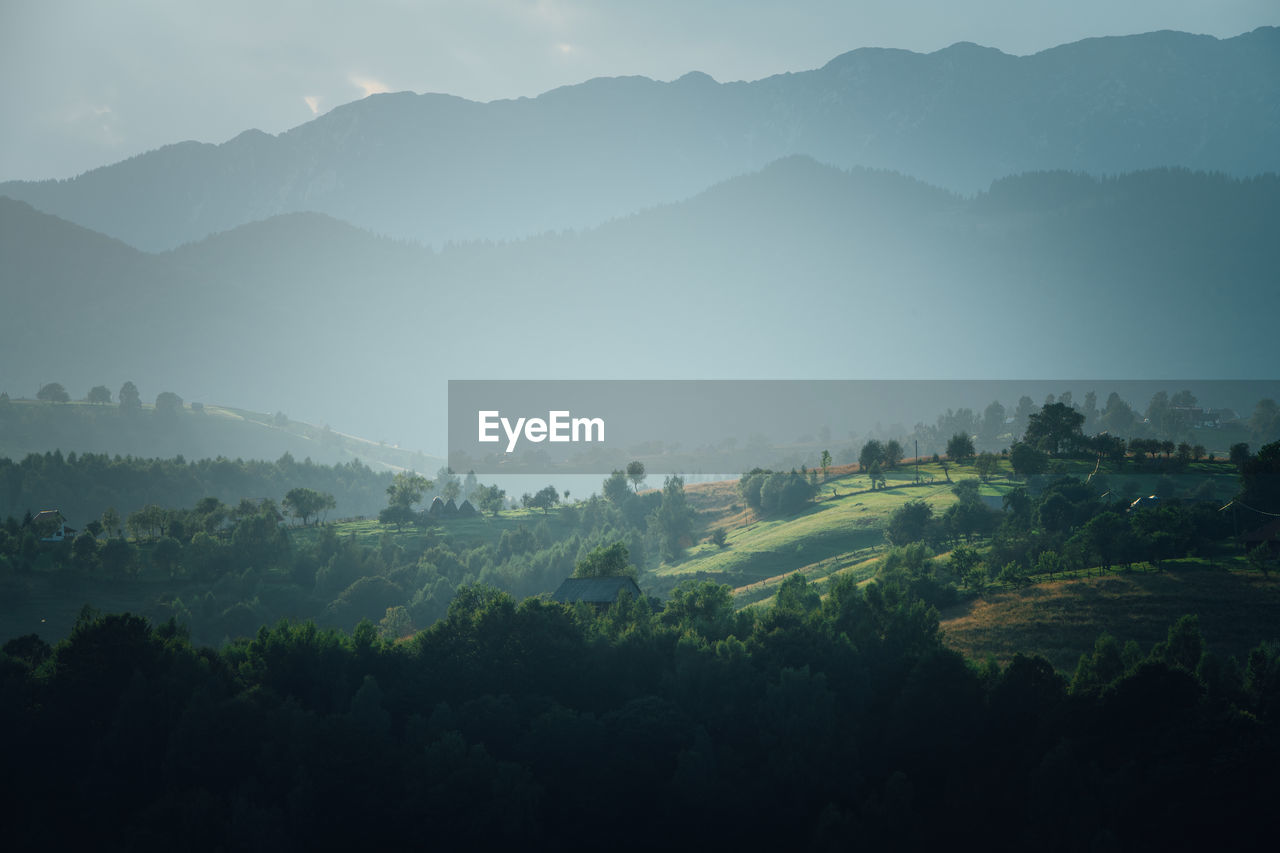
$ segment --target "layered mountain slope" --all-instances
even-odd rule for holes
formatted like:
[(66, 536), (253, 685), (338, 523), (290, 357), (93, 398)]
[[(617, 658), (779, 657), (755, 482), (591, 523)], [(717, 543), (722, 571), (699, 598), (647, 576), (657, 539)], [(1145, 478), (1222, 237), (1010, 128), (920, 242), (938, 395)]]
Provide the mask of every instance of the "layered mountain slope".
[(684, 199), (721, 180), (761, 168), (777, 158), (803, 153), (828, 164), (892, 169), (962, 193), (979, 192), (995, 179), (1027, 171), (1064, 169), (1102, 175), (1161, 166), (1180, 166), (1247, 176), (1280, 169), (1280, 28), (1263, 28), (1225, 41), (1173, 32), (1087, 40), (1021, 58), (964, 43), (930, 54), (863, 48), (841, 56), (819, 69), (751, 82), (720, 83), (695, 72), (667, 84), (641, 78), (596, 79), (529, 99), (477, 103), (443, 95), (386, 94), (349, 104), (276, 137), (252, 130), (220, 145), (181, 142), (66, 181), (0, 184), (0, 193), (150, 251), (166, 249), (275, 214), (320, 211), (377, 233), (441, 246), (452, 240), (520, 238), (550, 230), (591, 226), (650, 206)]
[(0, 258), (12, 298), (0, 318), (4, 368), (0, 390), (31, 396), (42, 381), (60, 381), (77, 395), (92, 385), (137, 381), (147, 397), (164, 388), (207, 403), (232, 402), (438, 453), (447, 378), (1266, 378), (1274, 376), (1273, 328), (1280, 297), (1274, 274), (1280, 267), (1280, 178), (1235, 179), (1172, 169), (1101, 180), (1061, 172), (1007, 178), (972, 200), (891, 173), (835, 169), (795, 157), (675, 203), (586, 231), (507, 243), (473, 243), (434, 252), (377, 237), (319, 214), (277, 216), (159, 256), (143, 254), (12, 201), (0, 202)]

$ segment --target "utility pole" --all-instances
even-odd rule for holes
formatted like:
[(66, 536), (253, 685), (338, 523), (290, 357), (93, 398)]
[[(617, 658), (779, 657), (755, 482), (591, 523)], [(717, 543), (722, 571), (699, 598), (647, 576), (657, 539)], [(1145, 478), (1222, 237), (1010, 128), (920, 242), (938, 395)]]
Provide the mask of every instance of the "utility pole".
[(917, 485), (920, 481), (919, 466), (918, 439), (914, 439), (915, 468), (915, 481)]

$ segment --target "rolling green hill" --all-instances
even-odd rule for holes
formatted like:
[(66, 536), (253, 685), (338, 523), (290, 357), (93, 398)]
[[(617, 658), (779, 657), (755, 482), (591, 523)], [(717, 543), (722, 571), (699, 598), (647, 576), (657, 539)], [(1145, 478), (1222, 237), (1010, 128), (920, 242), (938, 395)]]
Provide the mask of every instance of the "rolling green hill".
[[(970, 596), (941, 614), (947, 641), (973, 659), (993, 656), (1006, 663), (1016, 651), (1042, 654), (1058, 668), (1070, 672), (1080, 654), (1091, 649), (1098, 634), (1105, 631), (1147, 647), (1163, 637), (1168, 625), (1185, 613), (1199, 613), (1225, 653), (1240, 655), (1259, 637), (1275, 630), (1270, 608), (1280, 601), (1280, 584), (1247, 570), (1242, 556), (1226, 555), (1213, 562), (1189, 559), (1167, 563), (1161, 573), (1142, 563), (1135, 571), (1095, 577), (1092, 567), (1067, 580), (1038, 578), (1023, 590), (994, 586), (983, 596)], [(762, 520), (743, 509), (735, 483), (698, 484), (687, 487), (690, 505), (700, 510), (704, 532), (722, 526), (727, 532), (725, 548), (706, 541), (691, 549), (685, 559), (658, 568), (659, 583), (671, 585), (690, 576), (731, 584), (738, 607), (770, 605), (782, 581), (798, 571), (821, 591), (835, 576), (850, 575), (863, 584), (875, 576), (889, 547), (882, 533), (890, 515), (909, 500), (924, 500), (938, 515), (956, 501), (940, 465), (931, 462), (920, 466), (922, 485), (915, 484), (915, 470), (906, 465), (888, 473), (888, 489), (870, 492), (867, 477), (848, 468), (836, 469), (815, 503), (800, 514)], [(1234, 469), (1222, 463), (1193, 465), (1175, 478), (1136, 469), (1131, 461), (1125, 467), (1103, 466), (1094, 477), (1099, 489), (1113, 489), (1118, 496), (1143, 495), (1170, 487), (1225, 502), (1239, 489)], [(1017, 487), (1041, 488), (1048, 476), (1024, 484), (1005, 471), (980, 487), (980, 494), (994, 499)], [(1057, 473), (1085, 479), (1096, 464), (1085, 460), (1059, 460)], [(974, 476), (971, 467), (951, 465), (948, 472), (954, 483)]]
[[(650, 554), (640, 580), (645, 593), (665, 599), (681, 582), (706, 580), (731, 586), (736, 608), (770, 607), (783, 581), (799, 572), (820, 595), (836, 577), (850, 577), (861, 586), (880, 574), (890, 550), (884, 532), (893, 513), (909, 501), (924, 501), (938, 517), (958, 502), (953, 484), (974, 478), (973, 465), (924, 462), (918, 468), (908, 463), (886, 472), (887, 488), (871, 491), (869, 480), (853, 466), (832, 468), (817, 497), (797, 513), (761, 518), (745, 507), (736, 481), (687, 485), (686, 503), (696, 513), (695, 540), (709, 539), (715, 529), (726, 531), (724, 547), (705, 541), (688, 548), (682, 558), (652, 567), (652, 538), (635, 529), (598, 526), (601, 515), (621, 516), (611, 501), (583, 501), (549, 510), (504, 510), (499, 517), (448, 518), (426, 527), (407, 525), (402, 530), (370, 520), (338, 521), (311, 527), (291, 526), (286, 552), (261, 565), (233, 561), (234, 570), (214, 584), (206, 568), (208, 543), (183, 545), (182, 570), (175, 572), (152, 556), (154, 540), (134, 540), (137, 558), (127, 574), (82, 568), (70, 554), (70, 545), (32, 547), (32, 563), (8, 578), (17, 595), (6, 606), (6, 619), (43, 634), (68, 629), (84, 600), (142, 613), (160, 621), (172, 615), (194, 623), (212, 641), (250, 631), (282, 615), (350, 627), (361, 617), (377, 622), (397, 608), (420, 628), (439, 618), (459, 585), (479, 581), (522, 596), (550, 593), (587, 551), (620, 538)], [(1225, 625), (1234, 611), (1242, 621), (1238, 631), (1217, 631), (1234, 655), (1233, 637), (1269, 636), (1268, 605), (1280, 587), (1263, 580), (1226, 544), (1218, 548), (1210, 570), (1204, 560), (1165, 560), (1163, 573), (1144, 563), (1104, 574), (1089, 565), (1055, 577), (1033, 576), (1023, 588), (997, 580), (976, 589), (966, 583), (960, 601), (943, 612), (943, 629), (951, 643), (971, 657), (1007, 659), (1014, 651), (1038, 651), (1063, 670), (1104, 631), (1147, 644), (1184, 612), (1196, 612)], [(1171, 479), (1127, 461), (1120, 473), (1084, 460), (1057, 460), (1058, 472), (1083, 479), (1093, 473), (1091, 494), (1171, 486)], [(1224, 502), (1238, 488), (1234, 467), (1220, 463), (1190, 463), (1176, 487)], [(1014, 479), (1003, 463), (994, 477), (979, 486), (979, 497), (994, 507), (1013, 489), (1046, 490), (1048, 483)], [(315, 468), (292, 463), (273, 474), (283, 488), (307, 483)], [(256, 418), (245, 413), (211, 412), (189, 418), (241, 419), (247, 430)], [(237, 554), (237, 536), (222, 535), (215, 551)], [(380, 506), (384, 481), (365, 496)], [(146, 409), (135, 417), (154, 418)]]
[[(721, 525), (727, 532), (725, 548), (706, 541), (692, 548), (684, 560), (658, 568), (658, 576), (674, 583), (685, 577), (703, 577), (732, 585), (741, 605), (767, 598), (782, 580), (797, 570), (813, 581), (851, 570), (874, 573), (874, 560), (886, 547), (882, 529), (891, 513), (910, 500), (923, 500), (939, 514), (956, 500), (941, 466), (932, 462), (920, 465), (918, 485), (915, 468), (905, 464), (886, 473), (888, 489), (871, 491), (868, 478), (853, 466), (832, 469), (832, 478), (822, 485), (816, 502), (797, 515), (763, 519), (741, 510), (737, 482), (688, 485), (690, 504), (701, 512), (706, 531)], [(1005, 477), (981, 485), (983, 495), (1000, 496), (1015, 485)], [(973, 476), (971, 467), (949, 466), (953, 481)]]

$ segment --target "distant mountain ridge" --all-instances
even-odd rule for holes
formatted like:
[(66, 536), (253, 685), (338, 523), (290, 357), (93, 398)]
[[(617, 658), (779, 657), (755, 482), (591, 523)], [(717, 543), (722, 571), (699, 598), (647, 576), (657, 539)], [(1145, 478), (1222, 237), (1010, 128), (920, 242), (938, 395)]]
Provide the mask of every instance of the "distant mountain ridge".
[(536, 98), (478, 103), (446, 95), (386, 94), (347, 104), (276, 137), (250, 130), (221, 145), (182, 142), (64, 181), (0, 183), (0, 193), (148, 251), (164, 250), (274, 215), (304, 211), (322, 212), (378, 234), (440, 246), (450, 241), (517, 238), (550, 230), (589, 227), (651, 206), (683, 200), (716, 183), (797, 153), (843, 168), (859, 166), (894, 170), (964, 194), (984, 190), (992, 180), (1023, 172), (1062, 169), (1104, 175), (1172, 165), (1247, 177), (1280, 169), (1280, 28), (1266, 27), (1226, 40), (1173, 32), (1085, 40), (1021, 58), (963, 42), (931, 54), (864, 48), (839, 56), (820, 69), (722, 85), (697, 72), (665, 84), (642, 78), (602, 78), (548, 92)]
[(0, 199), (0, 272), (11, 294), (0, 317), (4, 354), (0, 391), (30, 396), (42, 381), (59, 381), (73, 391), (133, 379), (149, 392), (172, 388), (188, 399), (245, 406), (437, 453), (442, 450), (447, 379), (628, 378), (1274, 378), (1273, 321), (1280, 309), (1274, 271), (1280, 268), (1280, 176), (1239, 179), (1182, 170), (1152, 170), (1103, 179), (1062, 172), (1008, 177), (971, 199), (889, 172), (837, 169), (794, 156), (694, 196), (588, 230), (506, 243), (472, 243), (434, 251), (376, 236), (319, 214), (290, 214), (245, 226), (160, 255), (147, 255), (11, 200)]

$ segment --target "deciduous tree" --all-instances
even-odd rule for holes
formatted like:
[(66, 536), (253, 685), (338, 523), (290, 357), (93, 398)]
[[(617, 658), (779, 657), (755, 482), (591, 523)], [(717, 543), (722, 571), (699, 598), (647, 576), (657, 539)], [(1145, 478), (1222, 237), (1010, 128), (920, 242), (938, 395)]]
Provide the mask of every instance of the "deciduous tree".
[(170, 391), (164, 391), (157, 395), (155, 403), (155, 414), (164, 416), (173, 415), (180, 411), (183, 405), (183, 401), (181, 397), (175, 393)]
[(891, 516), (885, 531), (886, 537), (892, 545), (898, 546), (920, 541), (924, 538), (927, 525), (933, 517), (932, 507), (922, 501), (915, 500), (907, 503), (897, 509)]
[(305, 527), (311, 518), (322, 512), (335, 508), (336, 504), (333, 495), (304, 487), (296, 487), (287, 492), (283, 500), (283, 506), (293, 516), (300, 519)]
[(1248, 443), (1240, 442), (1231, 445), (1229, 449), (1229, 459), (1232, 465), (1242, 472), (1251, 455)]
[(683, 478), (676, 476), (668, 476), (664, 481), (661, 503), (653, 515), (662, 536), (662, 553), (665, 560), (673, 561), (682, 556), (686, 541), (691, 537), (693, 515), (686, 501)]
[(637, 493), (640, 485), (644, 482), (646, 476), (644, 464), (638, 460), (634, 460), (627, 465), (626, 472), (627, 477), (632, 483)]
[(609, 546), (601, 546), (588, 553), (585, 557), (577, 562), (573, 577), (578, 578), (607, 577), (636, 577), (636, 568), (631, 564), (628, 550), (622, 541), (618, 541)]
[(164, 536), (155, 544), (151, 554), (152, 563), (161, 571), (172, 576), (180, 562), (182, 557), (182, 548), (180, 543), (172, 537)]
[(884, 445), (879, 441), (875, 439), (871, 439), (864, 444), (859, 453), (859, 467), (861, 471), (865, 472), (869, 470), (873, 464), (885, 462)]
[(1055, 456), (1062, 447), (1080, 435), (1085, 416), (1061, 403), (1045, 404), (1041, 411), (1031, 414), (1025, 436), (1025, 442), (1046, 451)]
[(553, 485), (548, 485), (540, 490), (531, 497), (529, 505), (534, 508), (538, 508), (542, 509), (545, 515), (549, 512), (549, 508), (559, 503), (560, 498), (558, 489)]
[(481, 485), (476, 488), (473, 494), (476, 504), (482, 512), (489, 512), (492, 516), (497, 517), (504, 505), (506, 495), (505, 490), (499, 488), (495, 485)]
[(98, 566), (98, 553), (99, 547), (95, 536), (87, 530), (77, 536), (73, 542), (72, 547), (73, 562), (82, 570), (92, 570)]
[(602, 490), (605, 497), (616, 505), (621, 505), (631, 494), (627, 487), (627, 474), (621, 470), (614, 470), (611, 474), (602, 484)]
[(38, 400), (49, 402), (55, 402), (64, 403), (70, 401), (70, 395), (60, 383), (52, 382), (44, 385), (39, 389), (36, 396)]
[(109, 537), (121, 535), (123, 531), (121, 518), (119, 512), (113, 507), (109, 507), (102, 512), (101, 520), (102, 526)]
[(1117, 392), (1111, 392), (1108, 398), (1099, 418), (1101, 426), (1110, 433), (1127, 437), (1137, 418), (1131, 406), (1120, 397)]
[(999, 464), (999, 457), (992, 453), (984, 452), (978, 455), (975, 462), (975, 470), (981, 480), (986, 481), (992, 478), (998, 472)]
[(997, 400), (991, 402), (984, 411), (980, 434), (983, 442), (989, 449), (995, 447), (1000, 435), (1004, 433), (1005, 427), (1006, 410), (1004, 406)]
[(416, 472), (402, 472), (396, 474), (392, 482), (386, 489), (389, 505), (411, 508), (413, 504), (420, 502), (425, 491), (431, 487), (432, 482)]
[(900, 442), (895, 439), (891, 439), (884, 444), (883, 453), (883, 459), (885, 467), (891, 470), (899, 465), (904, 455), (904, 451)]
[(118, 404), (121, 409), (126, 410), (136, 410), (141, 408), (141, 400), (139, 391), (136, 385), (131, 381), (125, 381), (118, 394)]
[(398, 504), (390, 504), (379, 512), (378, 522), (385, 524), (394, 525), (399, 533), (404, 524), (412, 524), (417, 517), (410, 505)]
[(973, 458), (975, 451), (973, 440), (967, 433), (956, 433), (947, 441), (946, 454), (948, 458), (958, 463)]

